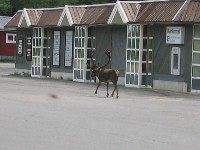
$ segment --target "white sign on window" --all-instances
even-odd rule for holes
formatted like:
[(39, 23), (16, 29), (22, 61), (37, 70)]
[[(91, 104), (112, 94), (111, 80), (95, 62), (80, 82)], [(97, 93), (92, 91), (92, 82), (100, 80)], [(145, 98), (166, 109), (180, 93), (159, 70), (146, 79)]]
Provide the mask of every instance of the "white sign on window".
[(167, 27), (166, 32), (166, 43), (169, 44), (184, 44), (185, 28), (183, 27), (175, 27), (169, 26), (171, 27)]
[(71, 66), (72, 64), (71, 65), (72, 59), (72, 45), (73, 35), (73, 31), (66, 31), (66, 42), (65, 57), (65, 66)]
[(54, 39), (53, 54), (53, 65), (59, 66), (59, 57), (60, 43), (60, 31), (54, 31)]

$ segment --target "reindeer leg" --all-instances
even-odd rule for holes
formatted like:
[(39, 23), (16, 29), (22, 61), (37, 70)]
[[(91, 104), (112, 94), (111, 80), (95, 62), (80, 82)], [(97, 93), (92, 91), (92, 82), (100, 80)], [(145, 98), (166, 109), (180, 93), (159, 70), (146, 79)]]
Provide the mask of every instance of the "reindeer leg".
[(113, 85), (115, 86), (113, 91), (111, 95), (113, 98), (114, 93), (116, 89), (117, 83), (114, 81), (112, 81)]
[(117, 93), (116, 98), (120, 97), (118, 95), (118, 90), (117, 85), (116, 83), (115, 88)]
[(107, 97), (109, 97), (108, 88), (109, 82), (107, 82)]
[(98, 89), (101, 83), (102, 82), (99, 82), (96, 89), (95, 94), (97, 94)]
[(111, 95), (113, 97), (116, 87), (115, 87)]

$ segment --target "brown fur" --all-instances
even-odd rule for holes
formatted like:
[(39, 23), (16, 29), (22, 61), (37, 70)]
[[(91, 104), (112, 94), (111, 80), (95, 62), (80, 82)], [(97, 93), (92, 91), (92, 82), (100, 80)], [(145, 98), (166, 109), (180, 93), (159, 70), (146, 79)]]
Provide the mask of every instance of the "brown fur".
[(95, 64), (91, 56), (92, 63), (93, 61), (93, 66), (91, 67), (89, 67), (92, 71), (91, 77), (97, 77), (99, 80), (95, 93), (96, 95), (98, 90), (98, 89), (102, 82), (106, 83), (107, 85), (107, 96), (106, 94), (107, 98), (109, 95), (108, 90), (108, 86), (111, 81), (115, 87), (111, 95), (113, 97), (115, 91), (115, 89), (117, 93), (116, 98), (120, 97), (118, 95), (117, 81), (118, 83), (119, 72), (118, 70), (110, 69), (103, 68), (105, 67), (109, 64), (111, 56), (109, 51), (106, 51), (105, 53), (108, 57), (109, 59), (107, 63), (108, 64), (102, 65), (104, 66), (99, 67)]

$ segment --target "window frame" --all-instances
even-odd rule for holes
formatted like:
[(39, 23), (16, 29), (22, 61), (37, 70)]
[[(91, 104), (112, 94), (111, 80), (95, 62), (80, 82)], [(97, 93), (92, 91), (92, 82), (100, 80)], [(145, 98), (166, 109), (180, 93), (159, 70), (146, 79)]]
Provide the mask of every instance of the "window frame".
[[(6, 43), (16, 43), (16, 34), (14, 33), (6, 33)], [(13, 40), (9, 40), (9, 38), (7, 37), (12, 36)]]

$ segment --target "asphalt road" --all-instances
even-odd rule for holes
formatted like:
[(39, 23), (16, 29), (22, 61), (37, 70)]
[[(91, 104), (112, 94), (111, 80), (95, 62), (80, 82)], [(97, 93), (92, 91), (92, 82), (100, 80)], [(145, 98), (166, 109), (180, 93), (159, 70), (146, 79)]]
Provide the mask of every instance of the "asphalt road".
[(73, 82), (44, 79), (38, 79), (6, 76), (13, 71), (13, 65), (8, 65), (5, 70), (5, 66), (0, 63), (0, 150), (196, 150), (200, 149), (200, 99), (198, 94), (185, 94), (161, 91), (155, 91), (151, 89), (144, 89), (126, 88), (122, 86), (119, 87), (119, 99), (111, 98), (106, 98), (106, 86), (100, 87), (97, 95), (93, 94), (96, 88), (96, 84), (84, 83), (77, 83)]

